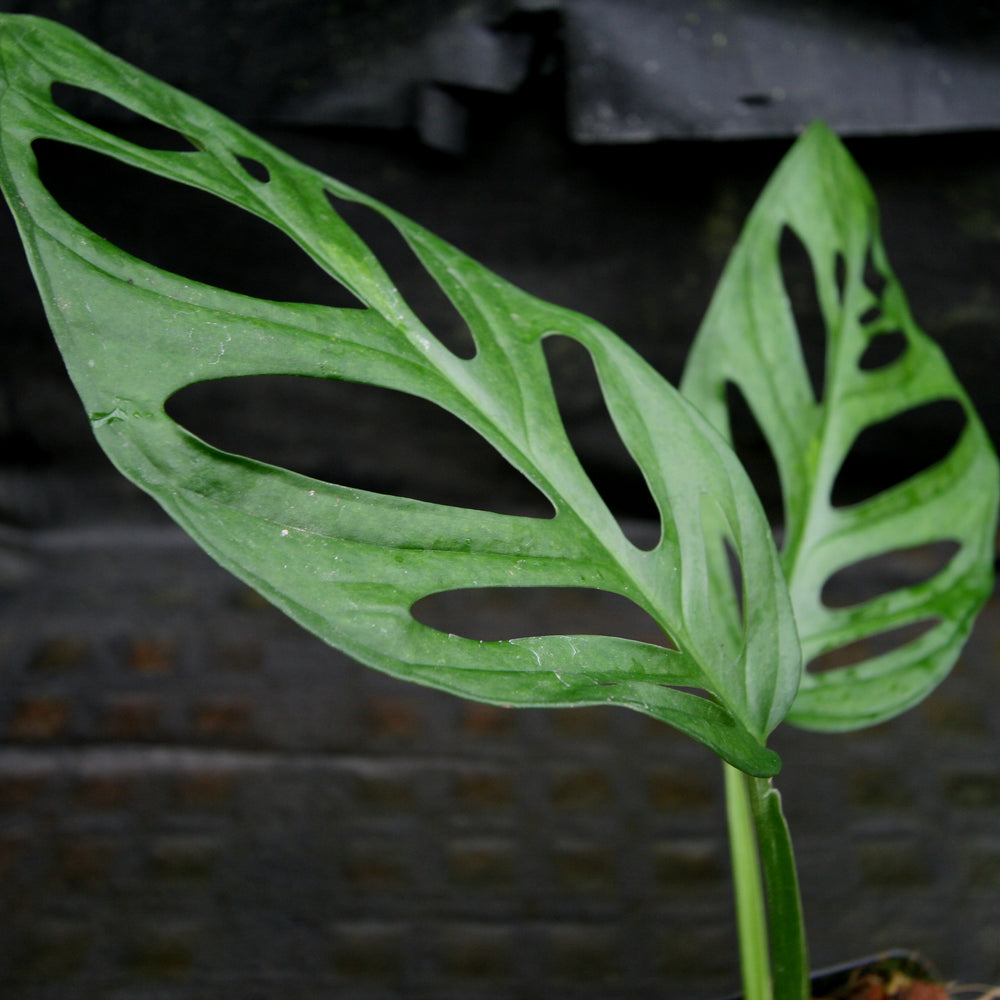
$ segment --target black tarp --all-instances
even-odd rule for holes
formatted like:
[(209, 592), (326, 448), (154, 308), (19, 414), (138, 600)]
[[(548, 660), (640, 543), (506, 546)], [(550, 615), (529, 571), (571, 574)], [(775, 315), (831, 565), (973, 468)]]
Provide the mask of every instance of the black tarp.
[(164, 4), (109, 0), (30, 0), (0, 5), (0, 10), (56, 17), (128, 59), (247, 122), (262, 125), (361, 125), (388, 128), (413, 127), (430, 146), (456, 152), (464, 148), (467, 120), (481, 94), (513, 94), (531, 74), (556, 73), (565, 79), (567, 132), (584, 143), (635, 143), (667, 138), (787, 137), (818, 116), (842, 134), (888, 134), (990, 129), (1000, 124), (1000, 14), (993, 5), (978, 3), (800, 3), (777, 0), (341, 0), (320, 5), (308, 0), (185, 0)]

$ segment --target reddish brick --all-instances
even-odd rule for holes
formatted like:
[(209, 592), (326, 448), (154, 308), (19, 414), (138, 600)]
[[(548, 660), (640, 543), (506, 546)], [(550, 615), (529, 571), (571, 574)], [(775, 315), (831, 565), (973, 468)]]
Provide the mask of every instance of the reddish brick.
[(971, 702), (938, 693), (921, 704), (920, 711), (928, 727), (944, 735), (952, 735), (972, 737), (983, 737), (989, 733), (989, 723), (984, 704)]
[(359, 807), (366, 811), (382, 813), (399, 812), (411, 812), (419, 802), (417, 791), (409, 779), (384, 776), (370, 776), (357, 778), (355, 799)]
[(157, 838), (151, 846), (149, 861), (150, 871), (155, 877), (173, 881), (198, 882), (208, 881), (212, 876), (221, 850), (219, 842), (214, 838), (202, 836), (176, 834)]
[(609, 728), (608, 710), (602, 706), (583, 707), (563, 709), (552, 713), (552, 723), (554, 731), (561, 737), (577, 739), (603, 739), (607, 737)]
[(135, 779), (109, 776), (100, 776), (80, 779), (75, 786), (73, 795), (74, 803), (78, 808), (85, 810), (110, 810), (124, 807), (131, 802), (135, 793)]
[(50, 877), (57, 884), (68, 889), (92, 889), (106, 881), (115, 859), (116, 845), (110, 838), (81, 836), (73, 839), (64, 840), (56, 846)]
[(440, 935), (437, 948), (441, 970), (449, 978), (493, 981), (507, 978), (513, 970), (512, 934), (509, 928), (500, 926), (459, 925), (445, 930)]
[(610, 848), (601, 845), (585, 844), (557, 845), (553, 854), (553, 868), (557, 884), (560, 889), (577, 894), (611, 894), (617, 889), (616, 867), (614, 853)]
[(218, 645), (213, 652), (211, 660), (213, 667), (245, 673), (254, 673), (259, 672), (262, 666), (262, 652), (259, 644), (248, 642), (240, 643), (226, 643)]
[(89, 648), (85, 640), (71, 637), (60, 637), (45, 642), (39, 646), (31, 660), (31, 669), (43, 672), (63, 672), (81, 667), (86, 661)]
[(174, 780), (172, 797), (175, 806), (181, 809), (214, 810), (227, 808), (232, 802), (236, 786), (236, 781), (233, 775), (208, 771), (180, 775)]
[(105, 709), (102, 731), (106, 738), (124, 740), (145, 740), (153, 738), (158, 734), (161, 710), (161, 703), (156, 697), (137, 695), (117, 698), (110, 702)]
[(516, 798), (513, 775), (501, 773), (467, 773), (456, 775), (454, 782), (454, 796), (459, 807), (481, 811), (494, 811), (505, 810), (513, 806)]
[(613, 790), (607, 775), (599, 771), (581, 770), (573, 770), (557, 775), (552, 783), (551, 790), (552, 803), (558, 810), (586, 811), (609, 809), (613, 804)]
[(140, 674), (149, 675), (162, 675), (174, 672), (176, 656), (176, 643), (169, 641), (147, 638), (133, 639), (129, 653), (128, 662), (130, 669)]
[(411, 740), (418, 738), (423, 732), (423, 720), (418, 706), (409, 700), (389, 698), (381, 698), (370, 701), (367, 710), (367, 721), (369, 730), (372, 736), (381, 739), (385, 738)]
[(463, 734), (477, 738), (506, 738), (514, 735), (516, 726), (515, 710), (481, 703), (467, 702), (462, 705), (462, 713), (460, 727)]
[(331, 965), (335, 973), (353, 979), (376, 979), (383, 982), (396, 982), (403, 973), (405, 957), (405, 932), (402, 928), (379, 922), (338, 925), (332, 932)]
[(655, 810), (661, 812), (674, 812), (709, 807), (715, 799), (714, 789), (708, 775), (680, 769), (653, 772), (648, 775), (646, 783), (649, 804)]
[(9, 873), (13, 871), (17, 861), (21, 856), (24, 850), (24, 838), (14, 833), (2, 833), (0, 837), (0, 885), (5, 880)]
[(361, 841), (351, 845), (347, 852), (344, 868), (345, 876), (354, 888), (368, 892), (405, 891), (409, 880), (405, 865), (400, 856), (402, 849), (398, 844), (373, 841)]
[(65, 699), (49, 696), (40, 696), (22, 701), (15, 710), (8, 733), (12, 739), (30, 741), (52, 740), (65, 734), (72, 712), (70, 703)]
[(252, 706), (248, 699), (221, 697), (216, 699), (209, 700), (197, 706), (194, 711), (194, 728), (197, 736), (211, 741), (230, 740), (243, 741), (251, 735)]
[(30, 808), (38, 799), (46, 784), (46, 780), (40, 777), (8, 776), (0, 779), (0, 810), (13, 810)]
[(620, 949), (616, 942), (615, 928), (558, 926), (550, 931), (550, 967), (552, 974), (561, 979), (592, 983), (612, 980), (617, 972), (617, 956)]
[(514, 846), (506, 841), (486, 840), (459, 841), (450, 846), (448, 861), (449, 878), (452, 884), (462, 892), (476, 891), (507, 892), (513, 890), (516, 876), (516, 852)]

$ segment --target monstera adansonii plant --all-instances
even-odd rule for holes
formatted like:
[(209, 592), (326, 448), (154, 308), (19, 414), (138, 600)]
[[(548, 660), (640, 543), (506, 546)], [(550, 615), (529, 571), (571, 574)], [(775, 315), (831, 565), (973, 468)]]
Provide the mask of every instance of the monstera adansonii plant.
[[(210, 555), (319, 637), (372, 668), (470, 698), (510, 706), (620, 705), (650, 714), (701, 742), (724, 759), (745, 992), (748, 1000), (807, 998), (808, 965), (794, 859), (773, 778), (781, 765), (767, 738), (782, 720), (817, 730), (850, 730), (889, 718), (921, 700), (948, 674), (990, 589), (998, 484), (996, 459), (983, 426), (937, 346), (917, 328), (883, 250), (873, 193), (839, 140), (820, 122), (807, 129), (784, 159), (748, 218), (695, 341), (680, 391), (600, 323), (528, 295), (390, 208), (287, 155), (205, 105), (112, 56), (68, 29), (29, 15), (0, 15), (0, 175), (57, 341), (98, 441), (121, 472), (149, 493)], [(549, 500), (551, 516), (501, 514), (375, 493), (309, 477), (215, 448), (167, 415), (170, 397), (194, 383), (252, 375), (291, 375), (377, 386), (430, 401), (470, 426)], [(39, 177), (35, 142), (68, 143), (224, 199), (285, 233), (357, 302), (351, 307), (268, 301), (188, 280), (119, 249), (66, 212)], [(662, 645), (594, 634), (542, 635), (487, 642), (449, 634), (417, 620), (412, 608), (431, 594), (494, 587), (587, 587), (626, 597), (646, 612), (664, 632)], [(589, 352), (613, 426), (643, 475), (660, 515), (660, 537), (650, 549), (631, 542), (582, 466), (563, 425), (543, 344), (558, 334)], [(960, 409), (961, 427), (945, 456), (860, 502), (834, 503), (836, 478), (860, 436), (895, 417), (944, 400)], [(460, 358), (416, 316), (374, 254), (337, 211), (345, 202), (368, 207), (395, 228), (464, 320), (476, 348)], [(949, 556), (929, 577), (845, 608), (824, 600), (824, 588), (835, 574), (885, 554), (943, 544)], [(807, 366), (781, 263), (780, 244), (790, 234), (808, 253), (825, 330), (825, 367), (818, 385)], [(53, 93), (58, 85), (91, 91), (182, 137), (179, 149), (148, 148), (67, 111)], [(731, 445), (734, 421), (748, 406), (774, 457), (783, 503), (780, 548), (750, 479)], [(815, 664), (861, 640), (872, 640), (868, 654), (827, 670)]]

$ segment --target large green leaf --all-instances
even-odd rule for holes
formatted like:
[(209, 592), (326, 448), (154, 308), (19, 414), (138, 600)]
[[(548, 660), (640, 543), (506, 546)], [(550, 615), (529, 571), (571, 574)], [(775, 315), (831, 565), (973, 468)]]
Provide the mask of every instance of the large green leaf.
[[(723, 433), (731, 434), (732, 384), (742, 393), (774, 454), (784, 502), (783, 560), (806, 662), (865, 640), (870, 651), (847, 666), (806, 672), (788, 720), (814, 729), (848, 729), (886, 719), (922, 699), (949, 671), (991, 586), (998, 481), (996, 461), (985, 430), (939, 349), (915, 324), (884, 252), (873, 192), (841, 143), (826, 127), (816, 123), (794, 145), (753, 210), (721, 280), (691, 354), (681, 389)], [(864, 431), (948, 399), (958, 414), (954, 445), (943, 456), (928, 456), (927, 467), (865, 499), (834, 504), (833, 489), (843, 463)], [(832, 576), (874, 558), (937, 544), (952, 557), (928, 577), (848, 607), (827, 606), (822, 589)], [(821, 393), (812, 388), (799, 329), (784, 281), (779, 246), (788, 228), (807, 250), (825, 330), (825, 371)], [(879, 344), (895, 348), (887, 356), (878, 354)]]
[[(597, 323), (529, 297), (392, 210), (287, 156), (203, 105), (109, 55), (68, 30), (41, 19), (0, 15), (2, 183), (16, 218), (60, 348), (101, 444), (122, 472), (156, 497), (209, 553), (315, 633), (363, 662), (392, 674), (481, 700), (527, 707), (618, 702), (674, 724), (749, 773), (771, 774), (779, 762), (763, 741), (791, 704), (800, 673), (799, 646), (776, 551), (756, 495), (731, 449), (699, 413), (626, 345)], [(167, 417), (163, 401), (193, 382), (254, 374), (293, 374), (379, 385), (430, 400), (466, 421), (548, 497), (556, 513), (550, 519), (485, 513), (348, 489), (218, 451)], [(283, 230), (365, 306), (353, 309), (262, 301), (185, 280), (116, 249), (63, 211), (40, 181), (31, 144), (40, 137), (75, 144), (223, 198)], [(592, 587), (629, 597), (657, 620), (676, 650), (605, 635), (541, 636), (482, 643), (420, 625), (410, 608), (426, 595), (455, 589), (499, 586)], [(662, 538), (651, 552), (631, 545), (582, 469), (560, 419), (541, 342), (552, 333), (572, 337), (590, 351), (612, 420), (644, 474), (662, 516)], [(370, 251), (332, 208), (329, 195), (370, 206), (395, 226), (465, 319), (477, 345), (471, 361), (454, 356), (413, 314)], [(83, 122), (52, 102), (55, 81), (93, 89), (188, 138), (192, 152), (145, 149)], [(718, 569), (729, 550), (739, 560), (743, 597)]]

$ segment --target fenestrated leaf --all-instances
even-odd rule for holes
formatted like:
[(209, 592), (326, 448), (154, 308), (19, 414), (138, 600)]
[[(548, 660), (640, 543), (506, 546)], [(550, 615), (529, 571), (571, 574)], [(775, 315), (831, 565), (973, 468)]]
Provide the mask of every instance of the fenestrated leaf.
[[(155, 496), (209, 553), (318, 635), (372, 667), (462, 695), (503, 704), (543, 706), (617, 702), (670, 722), (752, 774), (771, 774), (779, 763), (763, 741), (791, 704), (799, 674), (799, 647), (776, 552), (752, 488), (732, 451), (696, 410), (621, 341), (595, 322), (527, 296), (400, 215), (283, 154), (213, 111), (101, 51), (66, 29), (35, 18), (2, 16), (2, 178), (63, 355), (101, 444), (121, 471)], [(365, 492), (308, 478), (214, 449), (166, 417), (163, 401), (192, 382), (253, 374), (294, 374), (367, 383), (414, 394), (447, 409), (475, 429), (550, 500), (556, 513), (549, 519), (485, 513)], [(39, 180), (31, 143), (38, 137), (74, 143), (221, 197), (282, 229), (365, 306), (353, 309), (261, 301), (183, 279), (118, 250), (65, 213)], [(540, 636), (485, 643), (446, 634), (417, 622), (410, 608), (428, 594), (455, 589), (493, 587), (591, 587), (622, 594), (657, 620), (676, 650), (604, 635)], [(630, 544), (579, 464), (560, 421), (541, 342), (550, 333), (573, 337), (591, 352), (612, 420), (645, 476), (662, 516), (662, 539), (651, 552)], [(370, 206), (394, 224), (465, 319), (477, 346), (473, 359), (456, 358), (414, 315), (366, 246), (337, 215), (327, 194)], [(184, 136), (195, 151), (152, 151), (110, 135), (53, 105), (49, 90), (55, 81), (97, 91)], [(728, 547), (739, 561), (743, 607), (717, 568)]]
[[(848, 666), (805, 674), (788, 720), (813, 729), (838, 730), (874, 723), (895, 715), (923, 698), (950, 670), (991, 587), (998, 481), (996, 460), (984, 428), (938, 347), (915, 324), (881, 242), (874, 195), (839, 140), (824, 126), (816, 123), (802, 136), (780, 166), (749, 217), (700, 330), (682, 384), (682, 390), (723, 433), (731, 434), (726, 385), (739, 387), (770, 446), (779, 471), (784, 508), (783, 560), (806, 662), (864, 639), (876, 650), (881, 636), (912, 637), (886, 652), (872, 654)], [(831, 497), (839, 472), (861, 433), (888, 420), (940, 401), (951, 401), (964, 422), (945, 456), (928, 456), (927, 467), (861, 501), (836, 506)], [(880, 555), (947, 542), (955, 554), (929, 578), (847, 607), (827, 607), (822, 598), (823, 585), (837, 572)], [(800, 334), (783, 279), (778, 245), (788, 228), (808, 250), (826, 336), (825, 375), (819, 400), (810, 382)], [(887, 359), (873, 363), (875, 343), (892, 344)]]

